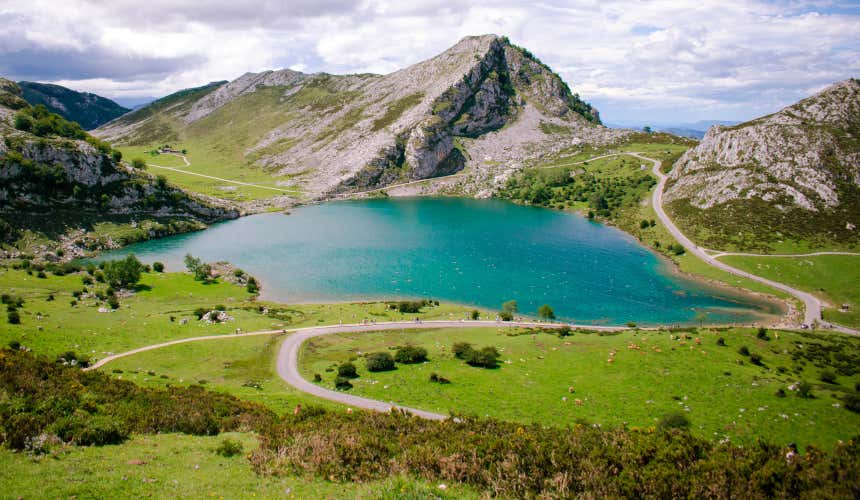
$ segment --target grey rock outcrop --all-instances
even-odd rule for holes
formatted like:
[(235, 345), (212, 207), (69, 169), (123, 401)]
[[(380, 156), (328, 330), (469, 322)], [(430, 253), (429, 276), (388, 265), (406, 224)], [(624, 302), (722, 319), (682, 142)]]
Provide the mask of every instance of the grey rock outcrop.
[(860, 82), (852, 79), (837, 83), (810, 97), (771, 115), (731, 127), (713, 126), (699, 145), (686, 153), (675, 164), (665, 196), (667, 203), (686, 198), (695, 208), (706, 209), (736, 200), (758, 198), (783, 208), (797, 207), (809, 211), (827, 210), (840, 205), (840, 183), (860, 185), (860, 150), (857, 143), (860, 138)]

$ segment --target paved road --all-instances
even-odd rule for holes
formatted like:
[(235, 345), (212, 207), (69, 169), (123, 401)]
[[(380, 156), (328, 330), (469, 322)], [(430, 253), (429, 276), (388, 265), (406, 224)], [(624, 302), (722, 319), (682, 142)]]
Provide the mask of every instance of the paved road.
[(860, 256), (860, 253), (839, 251), (828, 251), (797, 254), (763, 254), (740, 252), (729, 252), (715, 251), (711, 256), (715, 258), (720, 258), (726, 256), (739, 256), (762, 257), (792, 258), (797, 257), (809, 257), (827, 255)]
[[(791, 287), (782, 283), (758, 276), (731, 266), (720, 261), (695, 244), (681, 232), (664, 211), (662, 203), (663, 192), (667, 178), (660, 170), (661, 162), (637, 153), (631, 153), (632, 156), (649, 161), (653, 164), (653, 173), (658, 179), (658, 183), (654, 190), (652, 197), (652, 204), (654, 209), (661, 221), (677, 241), (681, 243), (686, 250), (712, 266), (738, 276), (756, 281), (785, 292), (801, 300), (805, 304), (804, 319), (804, 324), (811, 326), (816, 322), (822, 322), (821, 301), (811, 294)], [(860, 335), (860, 331), (833, 324), (829, 328), (848, 334)]]
[[(305, 380), (298, 371), (298, 358), (301, 346), (306, 341), (317, 336), (353, 332), (371, 332), (387, 330), (455, 328), (481, 327), (497, 328), (514, 326), (556, 328), (564, 325), (559, 323), (517, 322), (431, 320), (418, 323), (413, 321), (385, 322), (370, 324), (352, 324), (321, 326), (287, 330), (269, 330), (233, 335), (227, 334), (181, 339), (147, 346), (105, 357), (84, 370), (95, 370), (117, 359), (147, 351), (184, 343), (265, 335), (289, 334), (284, 341), (278, 354), (277, 365), (278, 375), (288, 384), (305, 393), (358, 408), (384, 412), (399, 409), (427, 419), (441, 420), (448, 417), (444, 415), (353, 395), (348, 393), (326, 389)], [(570, 325), (576, 328), (609, 331), (619, 331), (627, 328), (589, 325)]]
[[(448, 418), (444, 415), (398, 405), (391, 402), (378, 401), (324, 388), (309, 382), (302, 377), (298, 370), (300, 347), (306, 341), (314, 337), (345, 332), (368, 332), (388, 330), (480, 327), (491, 327), (496, 328), (508, 326), (541, 327), (558, 328), (561, 324), (526, 322), (468, 321), (443, 321), (401, 322), (389, 322), (372, 324), (338, 325), (315, 327), (297, 330), (283, 341), (277, 360), (277, 372), (284, 381), (303, 392), (322, 398), (352, 406), (376, 411), (387, 412), (393, 408), (407, 411), (420, 417), (439, 420)], [(616, 331), (626, 329), (623, 327), (614, 327), (578, 325), (582, 328)]]

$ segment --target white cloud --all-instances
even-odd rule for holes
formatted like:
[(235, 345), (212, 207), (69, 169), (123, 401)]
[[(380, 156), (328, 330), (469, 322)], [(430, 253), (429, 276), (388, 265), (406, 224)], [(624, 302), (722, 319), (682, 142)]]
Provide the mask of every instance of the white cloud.
[[(234, 1), (100, 0), (13, 0), (0, 3), (0, 21), (10, 29), (0, 35), (0, 71), (11, 77), (49, 80), (113, 97), (156, 96), (215, 80), (234, 78), (247, 71), (289, 67), (308, 71), (349, 72), (390, 72), (432, 56), (469, 34), (495, 33), (508, 35), (515, 43), (526, 47), (562, 74), (574, 90), (603, 108), (603, 117), (629, 119), (639, 114), (686, 119), (707, 118), (746, 118), (770, 112), (832, 82), (860, 74), (860, 14), (830, 2), (713, 0), (646, 1), (548, 0), (538, 3), (508, 0), (467, 3), (438, 0), (304, 0), (255, 2), (253, 6)], [(58, 54), (40, 75), (36, 54)], [(90, 54), (105, 61), (101, 67), (83, 59)]]

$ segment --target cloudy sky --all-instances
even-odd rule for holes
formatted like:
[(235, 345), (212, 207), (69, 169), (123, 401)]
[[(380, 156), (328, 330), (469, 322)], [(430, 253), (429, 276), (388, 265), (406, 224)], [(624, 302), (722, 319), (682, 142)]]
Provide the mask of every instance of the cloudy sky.
[(294, 0), (247, 2), (232, 0), (0, 0), (0, 75), (13, 79), (51, 82), (99, 94), (130, 104), (212, 81), (233, 79), (245, 72), (288, 67), (305, 72), (390, 72), (442, 52), (464, 35), (490, 33), (507, 34), (513, 42), (526, 47), (561, 74), (571, 87), (600, 109), (605, 121), (627, 123), (675, 123), (709, 119), (741, 120), (772, 112), (831, 83), (860, 74), (860, 1), (829, 1), (655, 0), (651, 1), (551, 0), (540, 2), (493, 0), (482, 2), (427, 0)]

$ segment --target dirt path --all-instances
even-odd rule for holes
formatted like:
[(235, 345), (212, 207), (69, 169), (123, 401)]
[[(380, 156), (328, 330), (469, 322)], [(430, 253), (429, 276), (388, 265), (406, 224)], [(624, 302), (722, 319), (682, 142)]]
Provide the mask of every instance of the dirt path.
[[(261, 185), (228, 179), (198, 173), (172, 167), (161, 166), (155, 164), (147, 163), (147, 166), (161, 169), (174, 171), (180, 173), (196, 176), (228, 183), (245, 186), (275, 191), (288, 194), (294, 194), (294, 191), (268, 186)], [(187, 167), (192, 165), (185, 155), (173, 153), (162, 153), (165, 154), (170, 154), (181, 158)]]
[[(801, 300), (805, 305), (804, 324), (807, 328), (813, 326), (816, 322), (821, 323), (822, 319), (821, 308), (821, 301), (811, 294), (786, 285), (733, 267), (720, 261), (695, 244), (681, 232), (664, 211), (662, 203), (663, 192), (667, 178), (660, 170), (661, 161), (644, 156), (638, 153), (629, 153), (633, 156), (652, 162), (654, 175), (659, 179), (652, 195), (652, 205), (660, 220), (678, 242), (688, 251), (706, 263), (712, 266), (735, 275), (750, 279), (787, 293)], [(852, 335), (860, 335), (860, 331), (834, 324), (824, 324), (828, 328)]]
[(796, 257), (809, 257), (827, 255), (860, 256), (860, 253), (840, 251), (828, 251), (808, 253), (798, 254), (763, 254), (740, 252), (731, 252), (713, 251), (717, 253), (710, 255), (714, 258), (720, 258), (726, 256), (738, 256), (761, 257), (789, 258)]

